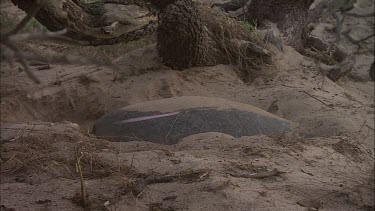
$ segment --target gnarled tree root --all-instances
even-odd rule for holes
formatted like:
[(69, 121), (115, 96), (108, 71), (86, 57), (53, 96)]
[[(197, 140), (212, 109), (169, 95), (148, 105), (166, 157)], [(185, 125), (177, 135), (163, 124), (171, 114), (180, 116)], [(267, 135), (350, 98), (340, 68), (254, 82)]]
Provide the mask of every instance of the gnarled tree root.
[(127, 42), (140, 39), (155, 32), (157, 27), (157, 14), (158, 9), (153, 5), (147, 4), (147, 0), (129, 0), (103, 1), (91, 3), (83, 3), (77, 0), (63, 0), (59, 1), (35, 0), (12, 0), (12, 2), (27, 13), (29, 13), (31, 8), (40, 1), (43, 5), (35, 16), (36, 19), (50, 31), (59, 31), (64, 29), (68, 30), (66, 36), (70, 37), (76, 40), (88, 41), (92, 45), (109, 45), (123, 42)]
[(322, 63), (326, 66), (325, 70), (327, 73), (327, 77), (333, 81), (337, 81), (338, 80), (349, 73), (353, 68), (355, 63), (355, 59), (354, 55), (350, 54), (350, 55), (341, 47), (333, 43), (327, 43), (315, 37), (309, 37), (306, 44), (306, 48), (303, 53), (306, 56), (312, 57)]

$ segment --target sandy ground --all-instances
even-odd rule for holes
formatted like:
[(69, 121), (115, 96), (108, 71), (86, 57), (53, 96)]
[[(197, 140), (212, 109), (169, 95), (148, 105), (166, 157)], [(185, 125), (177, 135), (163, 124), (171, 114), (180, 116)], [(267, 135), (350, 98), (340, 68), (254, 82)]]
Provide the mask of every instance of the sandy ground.
[[(42, 85), (34, 85), (20, 69), (18, 63), (13, 66), (1, 64), (1, 210), (83, 210), (79, 205), (80, 182), (76, 167), (76, 151), (82, 152), (81, 167), (91, 210), (374, 210), (374, 82), (370, 80), (367, 72), (373, 59), (374, 38), (358, 46), (343, 38), (341, 44), (356, 54), (357, 63), (351, 74), (335, 83), (324, 77), (319, 66), (314, 61), (285, 46), (285, 52), (275, 55), (273, 65), (263, 67), (259, 77), (247, 84), (240, 80), (233, 67), (222, 65), (177, 71), (164, 66), (157, 55), (152, 37), (141, 41), (102, 48), (65, 46), (48, 42), (23, 44), (22, 47), (42, 55), (74, 54), (88, 56), (92, 54), (99, 59), (113, 59), (121, 68), (120, 72), (91, 65), (72, 65), (50, 64), (45, 68), (33, 66), (35, 73), (42, 80)], [(95, 137), (89, 133), (95, 120), (114, 109), (137, 103), (178, 96), (197, 96), (218, 97), (252, 105), (299, 124), (292, 132), (282, 135), (233, 138), (227, 135), (217, 133), (199, 134), (185, 138), (175, 145), (167, 146), (141, 142), (117, 143)], [(345, 27), (353, 27), (353, 37), (364, 37), (373, 32), (374, 18), (351, 18), (346, 19)], [(329, 18), (319, 26), (313, 33), (328, 40), (334, 39), (332, 29), (334, 22)], [(370, 9), (375, 6), (369, 1), (362, 0), (357, 2), (356, 9)], [(280, 173), (272, 176), (258, 176), (275, 169)]]

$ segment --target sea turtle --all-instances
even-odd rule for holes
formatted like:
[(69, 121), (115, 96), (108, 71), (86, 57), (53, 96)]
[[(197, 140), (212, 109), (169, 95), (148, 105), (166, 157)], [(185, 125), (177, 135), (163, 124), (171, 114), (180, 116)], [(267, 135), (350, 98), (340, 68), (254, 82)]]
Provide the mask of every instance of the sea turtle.
[(234, 137), (249, 136), (260, 134), (278, 134), (288, 132), (291, 127), (291, 123), (286, 120), (260, 109), (250, 105), (217, 98), (190, 96), (185, 96), (145, 102), (121, 108), (111, 113), (105, 115), (96, 121), (93, 130), (94, 135), (116, 141), (145, 141), (163, 144), (173, 144), (177, 143), (183, 138), (194, 134), (210, 132), (218, 132), (230, 135)]

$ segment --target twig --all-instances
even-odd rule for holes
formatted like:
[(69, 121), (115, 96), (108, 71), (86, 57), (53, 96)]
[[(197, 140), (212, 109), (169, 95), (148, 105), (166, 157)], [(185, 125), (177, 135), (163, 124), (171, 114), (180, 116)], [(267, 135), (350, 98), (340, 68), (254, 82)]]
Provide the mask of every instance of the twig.
[(284, 84), (280, 85), (286, 87), (290, 88), (301, 89), (305, 87), (297, 87)]
[(199, 182), (204, 178), (213, 172), (214, 170), (207, 172), (203, 174), (198, 178), (197, 183)]
[(11, 49), (17, 57), (18, 58), (20, 63), (23, 67), (23, 69), (29, 77), (34, 83), (39, 84), (40, 82), (40, 81), (34, 74), (30, 69), (28, 65), (25, 60), (25, 59), (15, 46), (13, 44), (6, 42), (5, 41), (4, 45)]
[(333, 109), (334, 106), (332, 104), (328, 104), (314, 96), (305, 91), (300, 91), (298, 92), (302, 92), (306, 94), (311, 97), (320, 102), (331, 109)]
[(34, 130), (37, 125), (34, 125), (31, 130), (30, 130), (28, 134), (25, 138), (28, 138)]
[(175, 124), (179, 116), (179, 114), (178, 114), (175, 119), (167, 134), (165, 138), (166, 139), (167, 139)]
[[(19, 129), (19, 130), (14, 138), (10, 139), (9, 142), (12, 142), (17, 140), (23, 136), (25, 129)], [(21, 136), (19, 135), (22, 130), (22, 135)], [(16, 128), (11, 128), (14, 129)]]
[(65, 43), (76, 45), (85, 46), (90, 44), (87, 42), (73, 40), (67, 37), (62, 36), (67, 33), (67, 29), (64, 29), (59, 31), (53, 32), (45, 31), (47, 32), (38, 32), (28, 33), (16, 34), (9, 37), (7, 38), (8, 42), (21, 42), (35, 40), (52, 40), (61, 41)]
[(137, 195), (136, 199), (138, 200), (141, 195), (143, 194), (147, 187), (147, 186)]
[(375, 131), (375, 129), (370, 126), (366, 124), (365, 126), (374, 131)]
[(3, 163), (2, 164), (3, 167), (7, 162), (9, 162), (14, 159), (17, 153), (17, 151), (11, 158)]
[(354, 44), (359, 44), (361, 42), (365, 41), (370, 38), (374, 36), (375, 36), (375, 32), (374, 34), (369, 35), (355, 42), (357, 43)]
[(302, 172), (308, 175), (313, 176), (315, 176), (313, 174), (303, 170), (304, 169), (300, 169), (301, 171)]
[(364, 14), (350, 13), (345, 13), (345, 15), (355, 17), (370, 17), (375, 16), (375, 14), (373, 11), (372, 13)]
[(81, 202), (83, 207), (85, 207), (87, 206), (86, 193), (84, 181), (83, 176), (81, 163), (81, 159), (83, 156), (83, 154), (80, 148), (78, 146), (75, 148), (76, 160), (76, 169), (80, 176), (81, 190)]
[(335, 18), (336, 22), (336, 38), (335, 43), (339, 43), (341, 39), (341, 32), (343, 23), (345, 19), (345, 15), (341, 20), (337, 13), (333, 13), (333, 17)]
[(133, 167), (134, 155), (133, 153), (132, 157), (131, 164), (129, 168)]
[(138, 137), (133, 133), (132, 134), (134, 137), (135, 138), (139, 140), (140, 141), (144, 142), (144, 140)]
[(110, 62), (101, 62), (93, 58), (89, 58), (85, 57), (71, 55), (55, 56), (51, 56), (44, 58), (44, 57), (28, 54), (22, 54), (22, 56), (26, 59), (33, 60), (37, 60), (48, 63), (64, 63), (73, 64), (90, 65), (105, 66), (112, 69), (116, 71), (120, 71), (120, 68), (116, 65)]

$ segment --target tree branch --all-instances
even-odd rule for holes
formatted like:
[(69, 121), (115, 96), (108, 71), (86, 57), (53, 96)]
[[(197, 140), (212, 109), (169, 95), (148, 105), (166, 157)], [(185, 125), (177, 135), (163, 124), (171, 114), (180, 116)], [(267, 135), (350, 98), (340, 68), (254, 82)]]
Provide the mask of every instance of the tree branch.
[[(3, 44), (13, 51), (12, 54), (12, 55), (16, 56), (16, 57), (19, 61), (19, 62), (23, 67), (23, 69), (31, 80), (35, 83), (38, 84), (40, 83), (40, 81), (34, 74), (30, 69), (25, 59), (21, 54), (19, 51), (13, 44), (7, 42)], [(5, 57), (8, 59), (12, 59), (12, 57), (8, 56)]]
[(12, 35), (16, 34), (21, 30), (32, 20), (34, 16), (38, 13), (42, 6), (42, 2), (43, 3), (45, 2), (42, 0), (36, 0), (36, 1), (31, 10), (23, 20), (12, 30), (4, 35), (6, 37), (8, 37)]

